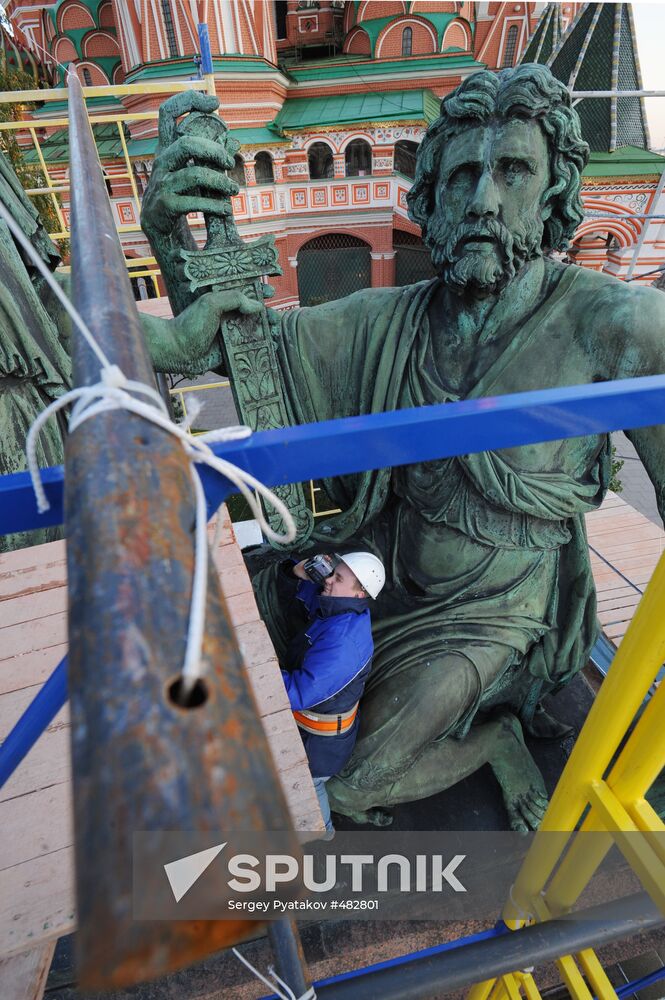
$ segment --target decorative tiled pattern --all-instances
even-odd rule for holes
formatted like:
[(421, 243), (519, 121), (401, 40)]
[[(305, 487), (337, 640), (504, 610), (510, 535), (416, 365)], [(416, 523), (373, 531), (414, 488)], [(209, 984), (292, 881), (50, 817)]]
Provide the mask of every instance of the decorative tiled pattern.
[(136, 221), (134, 207), (131, 202), (121, 203), (117, 204), (117, 209), (121, 224), (131, 224)]
[(286, 172), (289, 177), (300, 177), (308, 175), (308, 166), (306, 162), (300, 163), (290, 163), (286, 165)]

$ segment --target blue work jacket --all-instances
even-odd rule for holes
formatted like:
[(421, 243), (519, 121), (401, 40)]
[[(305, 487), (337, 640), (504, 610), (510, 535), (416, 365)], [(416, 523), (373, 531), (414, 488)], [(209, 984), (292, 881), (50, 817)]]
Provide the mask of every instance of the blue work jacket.
[[(320, 587), (309, 581), (300, 581), (295, 595), (307, 614), (307, 624), (290, 643), (287, 652), (288, 669), (282, 669), (282, 675), (292, 710), (309, 710), (321, 714), (334, 714), (349, 711), (361, 698), (370, 669), (373, 648), (368, 598), (339, 598), (323, 596)], [(352, 726), (344, 732), (334, 736), (321, 736), (300, 730), (313, 777), (326, 777), (339, 773), (351, 755), (356, 740), (359, 721), (359, 712)]]

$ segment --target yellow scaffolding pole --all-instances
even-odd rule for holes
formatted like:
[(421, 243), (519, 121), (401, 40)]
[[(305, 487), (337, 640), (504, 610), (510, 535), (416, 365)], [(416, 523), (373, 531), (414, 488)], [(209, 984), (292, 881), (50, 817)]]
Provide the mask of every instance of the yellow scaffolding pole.
[(42, 154), (34, 126), (29, 128), (29, 131), (34, 144), (41, 168), (45, 178), (46, 182), (58, 220), (62, 230), (67, 229), (64, 217), (56, 194), (51, 190), (54, 186), (46, 163)]
[[(639, 714), (665, 658), (665, 558), (663, 554), (653, 574), (558, 783), (541, 826), (528, 853), (503, 912), (504, 921), (515, 929), (530, 920), (544, 921), (571, 910), (612, 845), (616, 844), (655, 903), (665, 912), (665, 826), (644, 797), (665, 766), (665, 685), (660, 685)], [(615, 1000), (616, 993), (594, 952), (590, 948), (575, 956), (562, 956), (556, 961), (563, 980), (573, 1000)], [(482, 1000), (513, 995), (522, 987), (530, 1000), (540, 997), (535, 981), (527, 986), (521, 972), (475, 985), (468, 994), (470, 1000)]]
[[(561, 838), (542, 836), (547, 833), (560, 832), (565, 839), (571, 836), (589, 802), (589, 793), (592, 785), (602, 779), (665, 659), (665, 557), (661, 557), (625, 635), (606, 678), (601, 687), (556, 788), (540, 829), (536, 836), (513, 888), (512, 898), (517, 905), (508, 904), (505, 913), (510, 919), (520, 918), (519, 908), (529, 912), (532, 900), (543, 892), (563, 850)], [(649, 714), (650, 719), (657, 715), (662, 701), (662, 696)], [(658, 754), (662, 753), (662, 731), (658, 741)], [(649, 723), (647, 733), (653, 732), (653, 723)], [(641, 741), (646, 737), (633, 735)]]
[[(166, 80), (151, 83), (90, 86), (82, 86), (83, 94), (86, 99), (100, 97), (174, 93), (191, 90), (207, 90), (207, 82), (200, 80), (192, 80), (178, 83)], [(0, 92), (0, 103), (41, 103), (67, 100), (67, 93), (65, 88), (52, 88), (17, 91)]]

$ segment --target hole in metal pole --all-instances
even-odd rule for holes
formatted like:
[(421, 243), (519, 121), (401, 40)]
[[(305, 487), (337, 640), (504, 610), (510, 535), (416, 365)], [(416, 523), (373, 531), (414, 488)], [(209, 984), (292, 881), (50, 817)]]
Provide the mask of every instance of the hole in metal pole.
[(207, 702), (209, 695), (208, 688), (204, 680), (197, 679), (193, 685), (186, 689), (181, 676), (179, 676), (169, 684), (167, 689), (170, 702), (179, 708), (190, 709), (194, 709), (202, 706)]

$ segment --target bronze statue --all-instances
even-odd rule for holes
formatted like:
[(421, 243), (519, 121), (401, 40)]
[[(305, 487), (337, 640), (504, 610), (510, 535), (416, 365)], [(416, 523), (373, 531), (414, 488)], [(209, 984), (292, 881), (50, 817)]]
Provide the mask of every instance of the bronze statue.
[[(6, 223), (0, 219), (0, 265), (2, 276), (0, 284), (0, 426), (2, 437), (0, 452), (0, 475), (21, 471), (27, 467), (25, 448), (27, 431), (38, 414), (53, 400), (64, 394), (71, 387), (71, 364), (68, 351), (70, 319), (26, 252), (16, 244)], [(197, 327), (204, 336), (213, 336), (219, 327), (220, 318), (233, 308), (257, 312), (257, 304), (238, 299), (236, 292), (208, 292), (173, 321), (143, 315), (142, 320), (147, 337), (159, 339), (163, 352), (181, 325)], [(25, 194), (11, 164), (0, 151), (0, 200), (50, 270), (54, 272), (60, 261), (59, 251), (47, 234), (34, 207)], [(46, 425), (37, 442), (39, 464), (43, 467), (61, 464), (64, 459), (64, 417), (58, 416)], [(62, 535), (59, 527), (0, 536), (0, 552), (54, 540)], [(68, 275), (57, 273), (56, 279), (67, 289)]]
[[(5, 222), (0, 219), (0, 265), (2, 276), (0, 287), (0, 426), (2, 437), (0, 452), (0, 475), (26, 469), (25, 440), (28, 429), (39, 412), (70, 388), (71, 368), (59, 305), (32, 263), (16, 245)], [(37, 212), (25, 194), (12, 167), (0, 151), (0, 199), (49, 268), (55, 268), (60, 259), (58, 251), (41, 224)], [(62, 424), (54, 419), (38, 440), (38, 461), (45, 467), (63, 462)], [(30, 544), (36, 544), (58, 538), (60, 529), (49, 528), (29, 533), (0, 536), (0, 552)]]
[[(328, 784), (332, 808), (360, 821), (387, 822), (389, 806), (435, 794), (489, 763), (500, 783), (512, 828), (537, 827), (546, 806), (545, 785), (524, 743), (522, 728), (536, 736), (561, 736), (561, 726), (540, 708), (541, 697), (567, 683), (585, 663), (597, 633), (595, 597), (583, 517), (601, 504), (609, 479), (609, 438), (604, 434), (470, 455), (335, 479), (325, 486), (343, 511), (311, 537), (331, 549), (343, 544), (375, 551), (385, 563), (389, 578), (372, 614), (377, 654), (362, 706), (361, 731), (354, 755), (344, 772)], [(441, 276), (403, 289), (368, 289), (338, 301), (271, 317), (276, 357), (291, 424), (485, 396), (658, 373), (665, 369), (665, 314), (659, 294), (592, 271), (558, 264), (545, 254), (565, 247), (582, 217), (579, 186), (588, 151), (566, 88), (542, 65), (473, 74), (442, 101), (440, 118), (431, 125), (419, 151), (416, 180), (409, 197), (411, 215), (420, 225)], [(192, 294), (175, 266), (181, 259), (177, 221), (203, 201), (206, 212), (228, 215), (228, 186), (211, 178), (220, 153), (200, 138), (195, 148), (164, 125), (189, 109), (212, 110), (212, 99), (189, 94), (171, 99), (162, 109), (163, 130), (174, 142), (159, 149), (142, 222), (167, 277), (172, 301), (186, 303)], [(665, 431), (659, 427), (628, 432), (655, 486), (662, 515), (665, 510)], [(255, 580), (258, 598), (279, 652), (281, 640), (274, 602), (273, 569), (267, 568)], [(179, 344), (182, 355), (209, 357), (214, 341), (194, 331)], [(168, 367), (156, 342), (152, 347), (158, 367)], [(201, 172), (184, 165), (192, 155)]]

